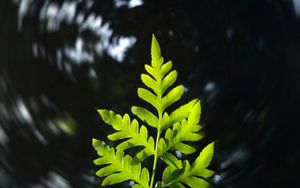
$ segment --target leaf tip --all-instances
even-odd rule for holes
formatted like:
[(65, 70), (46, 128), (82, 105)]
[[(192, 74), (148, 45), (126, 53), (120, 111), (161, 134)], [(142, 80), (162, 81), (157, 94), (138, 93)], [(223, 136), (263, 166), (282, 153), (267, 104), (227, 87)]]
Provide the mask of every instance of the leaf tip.
[(152, 34), (151, 50), (151, 55), (152, 59), (159, 59), (157, 58), (161, 57), (160, 47), (158, 42), (154, 34)]
[(97, 110), (101, 117), (105, 117), (104, 116), (107, 111), (108, 110), (103, 109), (99, 109)]
[(102, 141), (101, 141), (97, 139), (93, 138), (92, 141), (92, 145), (96, 151), (97, 150), (101, 147), (101, 144), (103, 144)]
[(92, 138), (92, 145), (94, 148), (96, 141), (96, 139), (94, 138)]
[(131, 111), (134, 115), (134, 113), (137, 109), (137, 106), (133, 106), (131, 107)]

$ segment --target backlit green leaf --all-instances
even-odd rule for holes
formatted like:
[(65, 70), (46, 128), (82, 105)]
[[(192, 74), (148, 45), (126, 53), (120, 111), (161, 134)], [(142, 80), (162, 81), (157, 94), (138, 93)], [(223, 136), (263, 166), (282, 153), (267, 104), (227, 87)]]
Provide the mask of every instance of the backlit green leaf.
[(144, 121), (149, 125), (153, 127), (156, 127), (157, 129), (158, 123), (158, 119), (153, 113), (142, 107), (133, 106), (131, 109), (132, 113), (138, 117), (143, 121)]
[(181, 143), (183, 142), (179, 142), (175, 144), (174, 147), (175, 149), (185, 154), (190, 154), (196, 151), (197, 150), (193, 147), (187, 144)]
[(161, 57), (161, 52), (160, 47), (155, 36), (153, 34), (152, 37), (151, 52), (152, 65), (153, 67), (158, 68), (161, 66), (161, 62), (159, 60)]
[(159, 106), (157, 102), (157, 97), (151, 92), (150, 91), (143, 88), (138, 88), (138, 95), (139, 97), (147, 102), (157, 109), (158, 109), (158, 105)]
[(122, 118), (121, 116), (116, 114), (112, 111), (110, 110), (100, 109), (102, 110), (98, 110), (98, 111), (105, 123), (110, 124), (108, 125), (112, 125), (115, 130), (121, 130)]
[[(192, 141), (194, 142), (199, 140), (203, 138), (204, 134), (200, 132), (198, 132), (201, 128), (201, 126), (197, 124), (200, 121), (195, 119), (200, 113), (200, 102), (196, 100), (194, 100), (189, 103), (181, 107), (181, 109), (185, 109), (188, 105), (191, 109), (188, 111), (190, 112), (186, 120), (185, 118), (180, 122), (178, 122), (174, 124), (172, 129), (168, 128), (165, 134), (165, 139), (167, 146), (166, 150), (161, 152), (162, 153), (163, 153), (169, 150), (177, 150), (185, 154), (190, 154), (196, 151), (196, 149), (188, 144), (182, 142), (188, 141)], [(175, 114), (181, 111), (182, 110), (177, 110), (179, 111), (174, 111)], [(170, 119), (172, 115), (169, 117), (165, 117), (166, 119)]]
[(165, 114), (162, 121), (163, 121), (162, 126), (162, 130), (164, 130), (168, 128), (174, 124), (181, 121), (189, 116), (190, 112), (191, 112), (192, 108), (195, 104), (197, 101), (197, 99), (194, 99), (188, 103), (184, 105), (183, 105), (172, 112), (169, 117), (165, 112)]
[(145, 66), (145, 70), (154, 78), (155, 78), (156, 81), (159, 80), (160, 76), (160, 74), (161, 73), (157, 72), (157, 70), (152, 67), (151, 66), (146, 64)]
[(168, 152), (164, 153), (162, 156), (161, 154), (161, 159), (170, 166), (174, 167), (172, 168), (180, 169), (182, 168), (182, 164), (181, 160), (177, 159), (177, 157), (176, 157), (172, 154)]
[(177, 71), (174, 70), (170, 72), (162, 81), (162, 92), (160, 93), (164, 93), (169, 87), (173, 85), (177, 78)]
[[(212, 157), (213, 153), (213, 143), (203, 149), (199, 156), (196, 160), (192, 166), (191, 166), (187, 160), (184, 161), (183, 166), (182, 168), (177, 168), (173, 165), (169, 165), (165, 170), (163, 173), (163, 180), (162, 184), (165, 185), (169, 185), (169, 187), (176, 186), (178, 186), (178, 183), (183, 183), (191, 187), (197, 187), (206, 188), (210, 185), (209, 184), (205, 179), (213, 175), (213, 171), (206, 169), (206, 168), (210, 161)], [(173, 174), (176, 172), (180, 172), (180, 174), (176, 175), (176, 179)]]
[(97, 165), (108, 165), (101, 168), (96, 174), (101, 177), (107, 177), (102, 181), (102, 186), (110, 185), (122, 182), (128, 180), (133, 180), (139, 184), (143, 187), (148, 187), (149, 179), (149, 173), (147, 169), (141, 170), (141, 163), (133, 163), (132, 158), (128, 155), (124, 155), (123, 151), (117, 151), (117, 152), (102, 141), (95, 139), (94, 138), (92, 144), (100, 157), (93, 162)]
[(178, 86), (174, 88), (164, 97), (163, 98), (161, 102), (161, 107), (162, 111), (164, 110), (170, 105), (174, 103), (180, 99), (184, 91), (184, 87), (181, 85), (179, 86)]
[[(190, 114), (189, 113), (188, 120), (188, 125), (197, 125), (199, 123), (200, 119), (201, 111), (201, 107), (200, 100), (198, 100), (196, 104), (193, 107)], [(192, 130), (195, 131), (199, 131), (197, 130)]]
[(169, 61), (167, 62), (161, 66), (160, 70), (159, 71), (161, 76), (164, 77), (165, 75), (166, 74), (171, 70), (172, 66), (172, 61)]
[[(111, 111), (105, 110), (99, 110), (101, 115), (102, 115), (102, 118), (106, 118), (103, 120), (110, 125), (116, 130), (119, 131), (112, 134), (108, 135), (108, 138), (113, 141), (118, 140), (122, 140), (123, 140), (115, 149), (120, 150), (125, 150), (129, 148), (138, 146), (142, 146), (144, 147), (143, 151), (149, 156), (153, 154), (154, 152), (154, 141), (152, 137), (148, 137), (148, 132), (146, 127), (144, 126), (139, 127), (139, 125), (138, 121), (134, 119), (135, 120), (131, 121), (129, 115), (125, 114), (122, 119), (122, 116)], [(124, 140), (122, 139), (126, 139), (128, 140)]]
[[(115, 131), (107, 136), (110, 141), (118, 141), (115, 148), (109, 146), (104, 142), (93, 138), (92, 144), (100, 158), (94, 159), (95, 164), (102, 167), (95, 173), (100, 177), (103, 177), (102, 186), (108, 186), (130, 180), (134, 180), (133, 188), (161, 188), (165, 187), (174, 188), (185, 188), (186, 186), (194, 188), (205, 188), (209, 186), (207, 179), (215, 173), (207, 168), (212, 159), (214, 150), (213, 143), (204, 148), (191, 166), (188, 160), (182, 161), (173, 152), (179, 152), (185, 154), (190, 154), (195, 152), (196, 148), (192, 146), (191, 142), (196, 142), (204, 137), (204, 133), (200, 132), (202, 128), (199, 124), (201, 112), (201, 107), (199, 99), (195, 99), (179, 107), (172, 112), (168, 112), (168, 107), (176, 103), (182, 96), (185, 88), (181, 85), (174, 87), (178, 74), (176, 70), (172, 70), (173, 65), (171, 61), (164, 63), (164, 59), (161, 55), (161, 49), (154, 35), (153, 34), (151, 45), (151, 63), (145, 66), (146, 73), (141, 74), (141, 79), (146, 88), (138, 88), (137, 93), (139, 97), (154, 107), (157, 112), (153, 113), (144, 107), (136, 106), (131, 107), (131, 111), (138, 119), (131, 119), (128, 113), (122, 116), (110, 110), (100, 109), (98, 111), (104, 122), (112, 127)], [(157, 162), (160, 158), (167, 166), (164, 170), (160, 181), (156, 181)], [(151, 175), (146, 167), (143, 168), (145, 159), (153, 155), (153, 165)], [(155, 132), (156, 136), (154, 139), (150, 134)], [(145, 125), (140, 125), (140, 120)]]
[(146, 74), (142, 74), (141, 77), (142, 82), (149, 88), (153, 90), (157, 95), (160, 93), (161, 93), (160, 88), (158, 84), (153, 78)]
[(162, 137), (159, 141), (158, 146), (158, 155), (162, 155), (165, 150), (166, 152), (167, 146), (164, 139)]
[(214, 143), (212, 143), (210, 144), (205, 147), (197, 158), (194, 164), (194, 168), (197, 169), (203, 169), (207, 167), (210, 163), (210, 162), (212, 159), (214, 151)]
[(209, 185), (210, 184), (206, 181), (200, 178), (194, 176), (192, 177), (182, 179), (182, 182), (193, 188), (199, 187), (204, 188), (208, 187)]

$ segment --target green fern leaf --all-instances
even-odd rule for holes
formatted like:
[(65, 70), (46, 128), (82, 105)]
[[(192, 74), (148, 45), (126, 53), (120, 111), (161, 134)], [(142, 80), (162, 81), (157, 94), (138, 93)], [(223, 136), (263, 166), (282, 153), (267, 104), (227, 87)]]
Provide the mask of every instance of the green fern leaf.
[(138, 88), (138, 96), (153, 106), (157, 111), (158, 115), (163, 113), (166, 108), (180, 99), (184, 91), (184, 86), (180, 85), (172, 89), (170, 92), (166, 93), (167, 89), (173, 85), (177, 78), (177, 72), (178, 71), (174, 70), (169, 73), (172, 68), (172, 62), (170, 61), (163, 63), (163, 57), (161, 57), (160, 47), (154, 35), (152, 39), (151, 54), (151, 65), (145, 65), (145, 68), (149, 75), (145, 74), (141, 74), (141, 79), (144, 84), (154, 92), (152, 92), (144, 88)]
[(124, 155), (123, 150), (117, 150), (116, 153), (114, 149), (110, 147), (102, 141), (95, 139), (94, 138), (92, 144), (100, 158), (93, 161), (97, 165), (107, 165), (99, 170), (96, 174), (100, 177), (107, 177), (102, 181), (102, 186), (105, 186), (119, 183), (128, 180), (133, 180), (139, 184), (142, 188), (148, 188), (149, 180), (149, 171), (145, 168), (141, 169), (141, 163), (133, 163), (131, 156), (128, 155)]
[(165, 152), (161, 157), (164, 162), (170, 166), (171, 166), (176, 169), (181, 169), (182, 167), (182, 161), (178, 159), (172, 154), (168, 152)]
[[(183, 105), (171, 112), (167, 112), (169, 106), (180, 100), (184, 92), (184, 85), (173, 86), (176, 81), (178, 75), (176, 70), (172, 70), (173, 65), (171, 61), (165, 63), (161, 53), (160, 47), (154, 35), (153, 34), (151, 46), (151, 65), (145, 65), (146, 73), (141, 74), (141, 80), (146, 88), (138, 88), (137, 93), (139, 97), (154, 107), (155, 112), (139, 106), (132, 106), (131, 111), (138, 119), (131, 119), (128, 113), (122, 116), (110, 110), (100, 109), (98, 111), (104, 122), (112, 127), (116, 131), (107, 136), (110, 141), (120, 141), (115, 149), (107, 145), (102, 141), (93, 139), (93, 146), (100, 157), (93, 162), (103, 167), (95, 174), (104, 178), (102, 185), (105, 186), (119, 183), (130, 180), (135, 181), (134, 188), (154, 188), (170, 187), (173, 188), (183, 188), (187, 185), (193, 188), (204, 188), (208, 186), (207, 178), (213, 175), (213, 171), (207, 169), (213, 155), (213, 143), (205, 147), (192, 165), (187, 160), (182, 161), (172, 154), (171, 149), (186, 154), (195, 153), (196, 149), (189, 143), (198, 141), (205, 135), (200, 131), (202, 127), (199, 124), (201, 109), (200, 101), (195, 99)], [(163, 173), (162, 181), (155, 182), (155, 177), (157, 162), (160, 159), (165, 162), (167, 166)], [(151, 178), (147, 168), (142, 168), (143, 162), (148, 156), (153, 156), (153, 164)], [(129, 149), (138, 146), (142, 146), (142, 150), (132, 154), (132, 156), (125, 154)], [(156, 137), (149, 136), (147, 127), (156, 129)], [(141, 120), (146, 126), (140, 124), (137, 120)]]
[(179, 86), (178, 86), (174, 88), (167, 94), (166, 95), (166, 96), (162, 98), (161, 103), (161, 111), (164, 111), (167, 107), (176, 102), (182, 97), (184, 91), (184, 87), (181, 85)]
[(139, 123), (135, 119), (131, 122), (129, 115), (125, 114), (122, 119), (122, 115), (116, 114), (112, 111), (102, 109), (97, 111), (99, 112), (99, 113), (102, 118), (107, 124), (112, 126), (118, 132), (108, 135), (108, 138), (113, 141), (127, 139), (119, 144), (116, 148), (118, 150), (125, 150), (132, 147), (139, 146), (143, 146), (145, 147), (142, 151), (139, 158), (143, 157), (142, 156), (141, 154), (146, 155), (152, 155), (154, 152), (154, 139), (151, 137), (148, 138), (148, 132), (146, 127), (144, 126), (139, 127)]
[(157, 128), (158, 124), (158, 119), (153, 113), (142, 107), (134, 106), (133, 106), (131, 110), (133, 114), (140, 118), (141, 120), (146, 122), (149, 125), (155, 128)]
[(174, 124), (181, 121), (186, 118), (187, 118), (190, 113), (192, 108), (197, 101), (197, 99), (195, 99), (190, 102), (184, 105), (183, 105), (172, 112), (169, 117), (167, 112), (164, 113), (162, 123), (162, 130), (164, 130), (168, 128)]
[(210, 177), (214, 174), (212, 170), (206, 169), (208, 166), (213, 156), (214, 144), (212, 143), (205, 147), (192, 165), (190, 165), (189, 161), (185, 160), (183, 163), (183, 167), (181, 168), (175, 168), (174, 165), (170, 165), (164, 170), (163, 175), (163, 180), (162, 185), (166, 187), (184, 187), (183, 183), (193, 188), (199, 187), (204, 188), (208, 187), (209, 185), (205, 178), (209, 178)]
[[(167, 163), (169, 157), (165, 157), (163, 154), (169, 150), (176, 150), (181, 152), (185, 154), (190, 154), (195, 152), (196, 150), (195, 148), (183, 142), (190, 141), (194, 142), (199, 140), (204, 137), (203, 133), (199, 133), (199, 131), (202, 127), (198, 125), (200, 117), (201, 109), (200, 101), (196, 101), (194, 100), (189, 103), (186, 105), (192, 109), (189, 112), (187, 119), (184, 119), (180, 121), (182, 122), (178, 122), (173, 125), (172, 129), (168, 128), (165, 134), (165, 138), (167, 146), (163, 149), (161, 149), (161, 153), (158, 154), (161, 155), (162, 160), (163, 160)], [(185, 107), (184, 105), (183, 110)], [(193, 105), (192, 107), (190, 106)]]

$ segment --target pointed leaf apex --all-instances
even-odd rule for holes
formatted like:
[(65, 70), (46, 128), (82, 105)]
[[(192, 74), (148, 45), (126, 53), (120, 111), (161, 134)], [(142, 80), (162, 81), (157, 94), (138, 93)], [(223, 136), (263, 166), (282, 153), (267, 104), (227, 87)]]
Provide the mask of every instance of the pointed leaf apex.
[(92, 145), (94, 146), (96, 144), (97, 140), (98, 139), (93, 138), (92, 141)]
[(109, 111), (104, 109), (99, 109), (97, 110), (100, 115), (102, 118), (102, 120), (105, 116), (106, 115), (107, 115)]
[(211, 143), (204, 148), (200, 153), (195, 162), (195, 165), (197, 169), (203, 169), (207, 167), (210, 163), (213, 157), (214, 149), (214, 142)]
[(105, 145), (106, 144), (102, 141), (94, 138), (92, 140), (92, 144), (95, 150), (97, 151)]
[(191, 125), (195, 125), (199, 123), (200, 119), (201, 111), (201, 107), (200, 100), (198, 100), (194, 105), (192, 108), (191, 113), (188, 118), (188, 124)]
[(161, 57), (161, 53), (159, 44), (154, 34), (152, 36), (151, 51), (151, 56), (152, 60), (155, 60), (160, 58)]

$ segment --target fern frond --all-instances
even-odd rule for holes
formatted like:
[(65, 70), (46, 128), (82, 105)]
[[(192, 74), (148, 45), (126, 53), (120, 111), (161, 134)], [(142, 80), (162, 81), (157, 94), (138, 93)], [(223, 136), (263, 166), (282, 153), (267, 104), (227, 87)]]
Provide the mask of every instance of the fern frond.
[(205, 135), (199, 131), (203, 128), (198, 124), (200, 119), (201, 108), (200, 101), (194, 101), (187, 104), (193, 104), (193, 107), (189, 106), (191, 110), (187, 118), (182, 120), (174, 124), (172, 128), (168, 128), (165, 134), (165, 145), (162, 139), (159, 149), (159, 155), (161, 159), (169, 165), (177, 168), (181, 168), (179, 163), (174, 162), (176, 157), (170, 153), (166, 153), (170, 150), (175, 150), (185, 154), (190, 154), (195, 152), (196, 150), (195, 148), (183, 142), (192, 142), (199, 141)]
[(175, 123), (172, 128), (172, 129), (168, 128), (165, 134), (165, 138), (167, 143), (167, 147), (166, 150), (171, 150), (171, 149), (179, 151), (185, 154), (190, 154), (196, 151), (195, 148), (184, 143), (183, 142), (189, 141), (196, 142), (194, 141), (199, 141), (204, 135), (198, 131), (202, 128), (198, 123), (199, 123), (200, 115), (200, 101), (197, 101), (192, 108), (192, 109), (187, 119), (184, 119), (180, 122)]
[(139, 127), (139, 124), (137, 120), (133, 119), (133, 121), (131, 121), (129, 116), (130, 115), (126, 114), (122, 117), (121, 115), (117, 114), (110, 110), (100, 109), (102, 110), (97, 110), (104, 121), (104, 122), (113, 127), (117, 132), (116, 132), (112, 134), (108, 135), (108, 138), (113, 141), (127, 139), (127, 140), (121, 142), (116, 148), (118, 150), (123, 150), (123, 151), (129, 148), (139, 146), (144, 146), (144, 148), (137, 157), (137, 159), (142, 160), (143, 157), (151, 155), (154, 153), (154, 140), (152, 136), (148, 137), (148, 132), (146, 127), (144, 126)]
[(114, 148), (109, 147), (105, 142), (95, 139), (94, 138), (92, 144), (100, 158), (93, 161), (97, 165), (108, 165), (103, 167), (95, 173), (100, 177), (107, 177), (102, 181), (102, 186), (105, 186), (119, 183), (128, 180), (133, 180), (138, 183), (141, 188), (149, 188), (149, 171), (145, 168), (141, 169), (141, 163), (133, 163), (132, 157), (128, 155), (124, 155), (123, 150), (118, 150), (115, 152)]
[[(170, 71), (172, 68), (172, 62), (170, 61), (164, 63), (164, 60), (161, 54), (159, 45), (154, 35), (153, 35), (152, 39), (151, 54), (151, 65), (145, 65), (145, 68), (148, 74), (142, 74), (141, 79), (145, 86), (152, 90), (150, 90), (143, 88), (138, 88), (138, 96), (142, 99), (150, 104), (157, 110), (158, 116), (163, 113), (166, 108), (180, 99), (184, 91), (183, 85), (177, 86), (170, 91), (166, 93), (167, 90), (173, 85), (177, 78), (177, 70)], [(156, 128), (160, 128), (161, 124), (157, 123), (155, 124), (151, 124), (151, 126), (155, 126)], [(139, 117), (138, 114), (134, 114)], [(132, 112), (135, 113), (135, 111)]]
[(164, 170), (163, 175), (162, 187), (186, 187), (182, 184), (185, 184), (193, 188), (199, 187), (203, 188), (207, 188), (210, 184), (205, 179), (210, 177), (215, 173), (207, 168), (213, 156), (214, 144), (215, 143), (212, 143), (205, 147), (192, 165), (191, 166), (189, 162), (190, 161), (186, 160), (181, 164), (183, 168), (177, 168), (173, 166), (169, 166)]
[[(146, 126), (142, 125), (135, 119), (131, 119), (128, 114), (122, 116), (110, 110), (102, 109), (98, 111), (105, 123), (111, 126), (116, 131), (108, 136), (108, 140), (120, 142), (115, 149), (107, 145), (102, 141), (94, 139), (92, 144), (100, 157), (93, 162), (98, 165), (108, 165), (101, 168), (96, 174), (101, 177), (105, 177), (102, 183), (103, 186), (114, 184), (129, 180), (135, 181), (134, 188), (153, 188), (155, 184), (157, 188), (161, 187), (182, 188), (185, 184), (193, 188), (205, 188), (208, 184), (205, 178), (211, 177), (213, 171), (206, 169), (213, 155), (213, 144), (208, 145), (200, 154), (192, 165), (186, 160), (183, 162), (169, 151), (173, 150), (188, 154), (194, 153), (197, 150), (187, 142), (194, 142), (199, 140), (204, 136), (202, 132), (198, 132), (203, 128), (199, 125), (201, 110), (200, 100), (196, 99), (192, 100), (169, 113), (167, 111), (168, 107), (181, 99), (184, 92), (184, 85), (173, 86), (177, 78), (177, 71), (172, 69), (173, 63), (169, 61), (165, 63), (158, 43), (153, 34), (151, 49), (151, 65), (145, 65), (146, 73), (141, 75), (141, 79), (146, 88), (138, 88), (137, 92), (139, 97), (154, 107), (155, 113), (143, 107), (135, 106), (131, 107), (131, 112), (146, 124), (155, 129), (157, 134), (155, 138), (148, 135), (148, 131)], [(157, 161), (160, 159), (168, 165), (163, 174), (162, 182), (154, 183)], [(147, 169), (141, 167), (141, 163), (148, 157), (153, 155), (153, 164), (151, 178)], [(131, 156), (124, 153), (127, 149), (142, 145), (142, 150), (136, 153)]]

